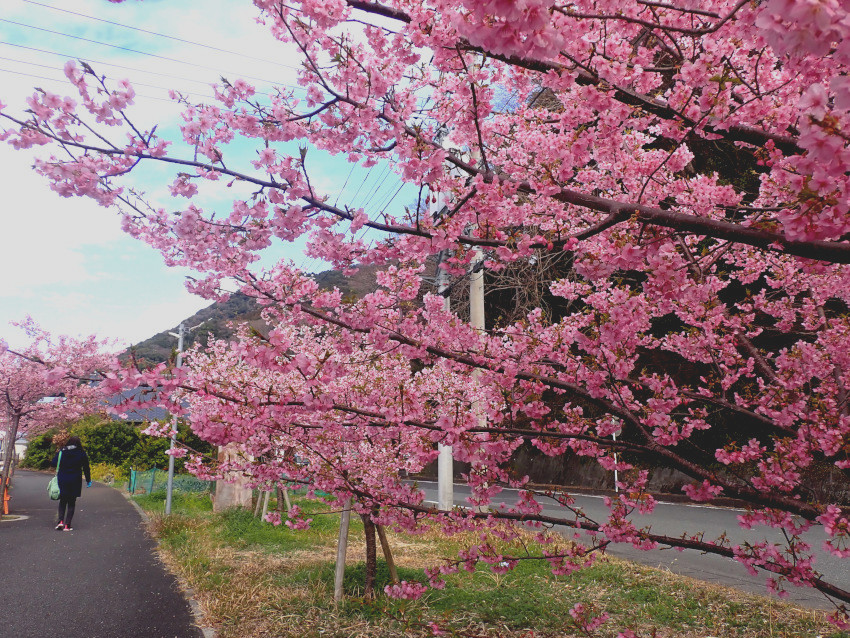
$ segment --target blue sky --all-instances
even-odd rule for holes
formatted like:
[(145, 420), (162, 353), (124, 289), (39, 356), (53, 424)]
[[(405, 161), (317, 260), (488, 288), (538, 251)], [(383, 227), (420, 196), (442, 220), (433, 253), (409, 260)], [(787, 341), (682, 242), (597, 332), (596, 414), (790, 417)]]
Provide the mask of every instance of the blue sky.
[[(195, 101), (211, 94), (209, 85), (223, 75), (229, 78), (252, 76), (258, 89), (268, 88), (272, 82), (293, 84), (297, 54), (274, 40), (264, 27), (255, 23), (256, 12), (249, 0), (144, 0), (113, 4), (103, 0), (4, 0), (0, 20), (0, 98), (12, 112), (19, 111), (35, 85), (60, 94), (70, 93), (61, 69), (66, 60), (78, 57), (91, 61), (97, 71), (117, 79), (130, 78), (139, 96), (132, 113), (143, 126), (159, 122), (161, 131), (175, 128), (180, 110), (166, 99), (168, 89), (188, 90)], [(19, 345), (21, 336), (7, 323), (30, 315), (51, 332), (74, 335), (97, 334), (129, 344), (176, 325), (182, 319), (210, 302), (188, 294), (183, 286), (186, 271), (165, 268), (158, 253), (121, 233), (117, 214), (86, 199), (64, 199), (49, 191), (45, 181), (29, 169), (33, 156), (0, 144), (0, 303), (0, 337)], [(340, 201), (350, 199), (362, 184), (354, 203), (372, 209), (391, 199), (400, 182), (381, 165), (370, 172), (355, 170)], [(312, 165), (322, 172), (314, 178), (332, 195), (339, 191), (351, 168), (344, 160), (325, 157)], [(172, 210), (183, 205), (166, 197), (161, 171), (148, 171), (140, 185), (153, 200)], [(325, 264), (303, 258), (296, 245), (275, 251), (312, 271), (324, 270)], [(410, 193), (404, 192), (393, 201), (397, 206), (409, 205)], [(229, 209), (229, 201), (222, 200), (216, 204)]]

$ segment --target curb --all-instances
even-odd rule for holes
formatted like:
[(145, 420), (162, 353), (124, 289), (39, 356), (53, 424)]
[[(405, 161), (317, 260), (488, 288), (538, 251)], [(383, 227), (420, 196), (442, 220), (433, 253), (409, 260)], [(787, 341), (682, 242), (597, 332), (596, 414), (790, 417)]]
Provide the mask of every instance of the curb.
[[(216, 630), (212, 627), (204, 626), (205, 618), (203, 612), (193, 589), (183, 578), (178, 575), (173, 573), (164, 562), (160, 559), (160, 561), (169, 573), (175, 576), (189, 605), (197, 627), (201, 630), (204, 638), (217, 638)], [(138, 513), (147, 528), (150, 521), (149, 515), (126, 493), (121, 489), (118, 490)], [(157, 543), (157, 547), (161, 549), (160, 545), (158, 540), (154, 539)]]

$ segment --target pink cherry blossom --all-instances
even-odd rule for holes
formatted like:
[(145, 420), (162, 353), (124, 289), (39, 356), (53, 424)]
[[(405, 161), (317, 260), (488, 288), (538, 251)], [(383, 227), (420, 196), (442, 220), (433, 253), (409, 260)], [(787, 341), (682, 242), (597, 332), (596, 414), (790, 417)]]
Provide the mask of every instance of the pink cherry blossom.
[[(477, 540), (428, 576), (439, 587), (440, 574), (485, 563), (498, 572), (512, 568), (517, 558), (493, 549), (524, 525), (536, 526), (538, 553), (559, 574), (583, 568), (611, 542), (702, 551), (737, 559), (780, 595), (790, 586), (816, 587), (841, 604), (850, 602), (850, 593), (826, 583), (802, 534), (816, 524), (828, 532), (825, 549), (841, 561), (848, 556), (846, 525), (836, 498), (810, 489), (822, 472), (845, 484), (850, 463), (850, 82), (850, 15), (838, 0), (770, 0), (759, 4), (721, 0), (678, 6), (646, 2), (417, 0), (256, 2), (273, 36), (302, 53), (298, 82), (307, 95), (284, 88), (263, 96), (244, 79), (221, 84), (207, 103), (186, 103), (179, 131), (146, 130), (133, 124), (133, 88), (67, 64), (73, 98), (37, 90), (24, 105), (2, 107), (0, 137), (16, 148), (41, 148), (35, 167), (62, 196), (83, 196), (122, 209), (124, 231), (160, 250), (166, 263), (198, 271), (189, 289), (215, 300), (234, 283), (261, 303), (264, 329), (189, 352), (186, 367), (112, 371), (103, 387), (150, 388), (128, 407), (157, 404), (187, 416), (195, 433), (214, 444), (238, 446), (243, 456), (220, 466), (190, 454), (187, 466), (203, 477), (243, 471), (258, 487), (295, 482), (337, 509), (350, 500), (355, 512), (405, 531), (471, 532)], [(697, 501), (729, 496), (750, 504), (739, 523), (747, 529), (784, 529), (787, 541), (736, 547), (693, 530), (671, 537), (634, 522), (655, 507), (648, 467), (674, 469), (688, 478), (683, 492)], [(315, 151), (341, 156), (362, 168), (383, 165), (419, 199), (374, 210), (342, 200), (311, 173)], [(568, 464), (579, 458), (596, 462), (620, 491), (597, 521), (577, 509), (568, 489), (542, 488), (517, 468), (529, 454)], [(406, 478), (434, 462), (439, 444), (451, 445), (472, 493), (466, 507), (439, 513)], [(278, 241), (306, 246), (306, 253), (351, 276), (364, 267), (376, 267), (375, 285), (358, 300), (321, 286), (289, 260), (276, 260)], [(135, 197), (138, 165), (172, 168), (166, 183), (181, 203), (175, 213)], [(470, 326), (465, 289), (480, 252), (488, 288), (486, 329)], [(249, 188), (225, 205), (204, 206), (222, 182)], [(434, 289), (436, 274), (449, 276), (451, 304)], [(570, 528), (574, 547), (546, 530), (554, 524)], [(576, 621), (595, 628), (600, 614), (579, 608)], [(520, 490), (519, 503), (503, 506), (500, 494), (508, 487)], [(297, 529), (310, 523), (294, 510), (282, 522)]]

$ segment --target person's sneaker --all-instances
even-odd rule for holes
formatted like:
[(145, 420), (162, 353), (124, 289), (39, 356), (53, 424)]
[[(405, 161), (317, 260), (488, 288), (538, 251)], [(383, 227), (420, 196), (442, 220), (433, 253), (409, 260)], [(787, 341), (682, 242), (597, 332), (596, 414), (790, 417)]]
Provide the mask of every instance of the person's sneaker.
[(70, 532), (68, 531), (73, 531), (73, 528), (69, 526), (65, 525), (67, 526), (64, 526), (64, 530), (62, 531)]
[(64, 525), (62, 521), (59, 521), (56, 526), (55, 528), (57, 531), (62, 530), (64, 529)]

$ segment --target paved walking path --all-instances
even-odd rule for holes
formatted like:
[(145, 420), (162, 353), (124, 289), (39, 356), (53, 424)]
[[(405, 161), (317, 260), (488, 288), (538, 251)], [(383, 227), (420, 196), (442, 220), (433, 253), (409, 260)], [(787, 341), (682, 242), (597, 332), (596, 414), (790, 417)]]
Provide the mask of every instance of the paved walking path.
[(55, 532), (56, 503), (48, 498), (45, 489), (51, 475), (18, 470), (15, 476), (10, 511), (27, 519), (0, 522), (0, 600), (5, 611), (0, 622), (0, 635), (17, 638), (41, 638), (52, 636), (83, 638), (202, 638), (202, 632), (196, 626), (188, 603), (180, 591), (174, 577), (167, 573), (154, 554), (155, 544), (144, 532), (139, 514), (119, 491), (97, 484), (85, 489), (77, 503), (72, 532)]

